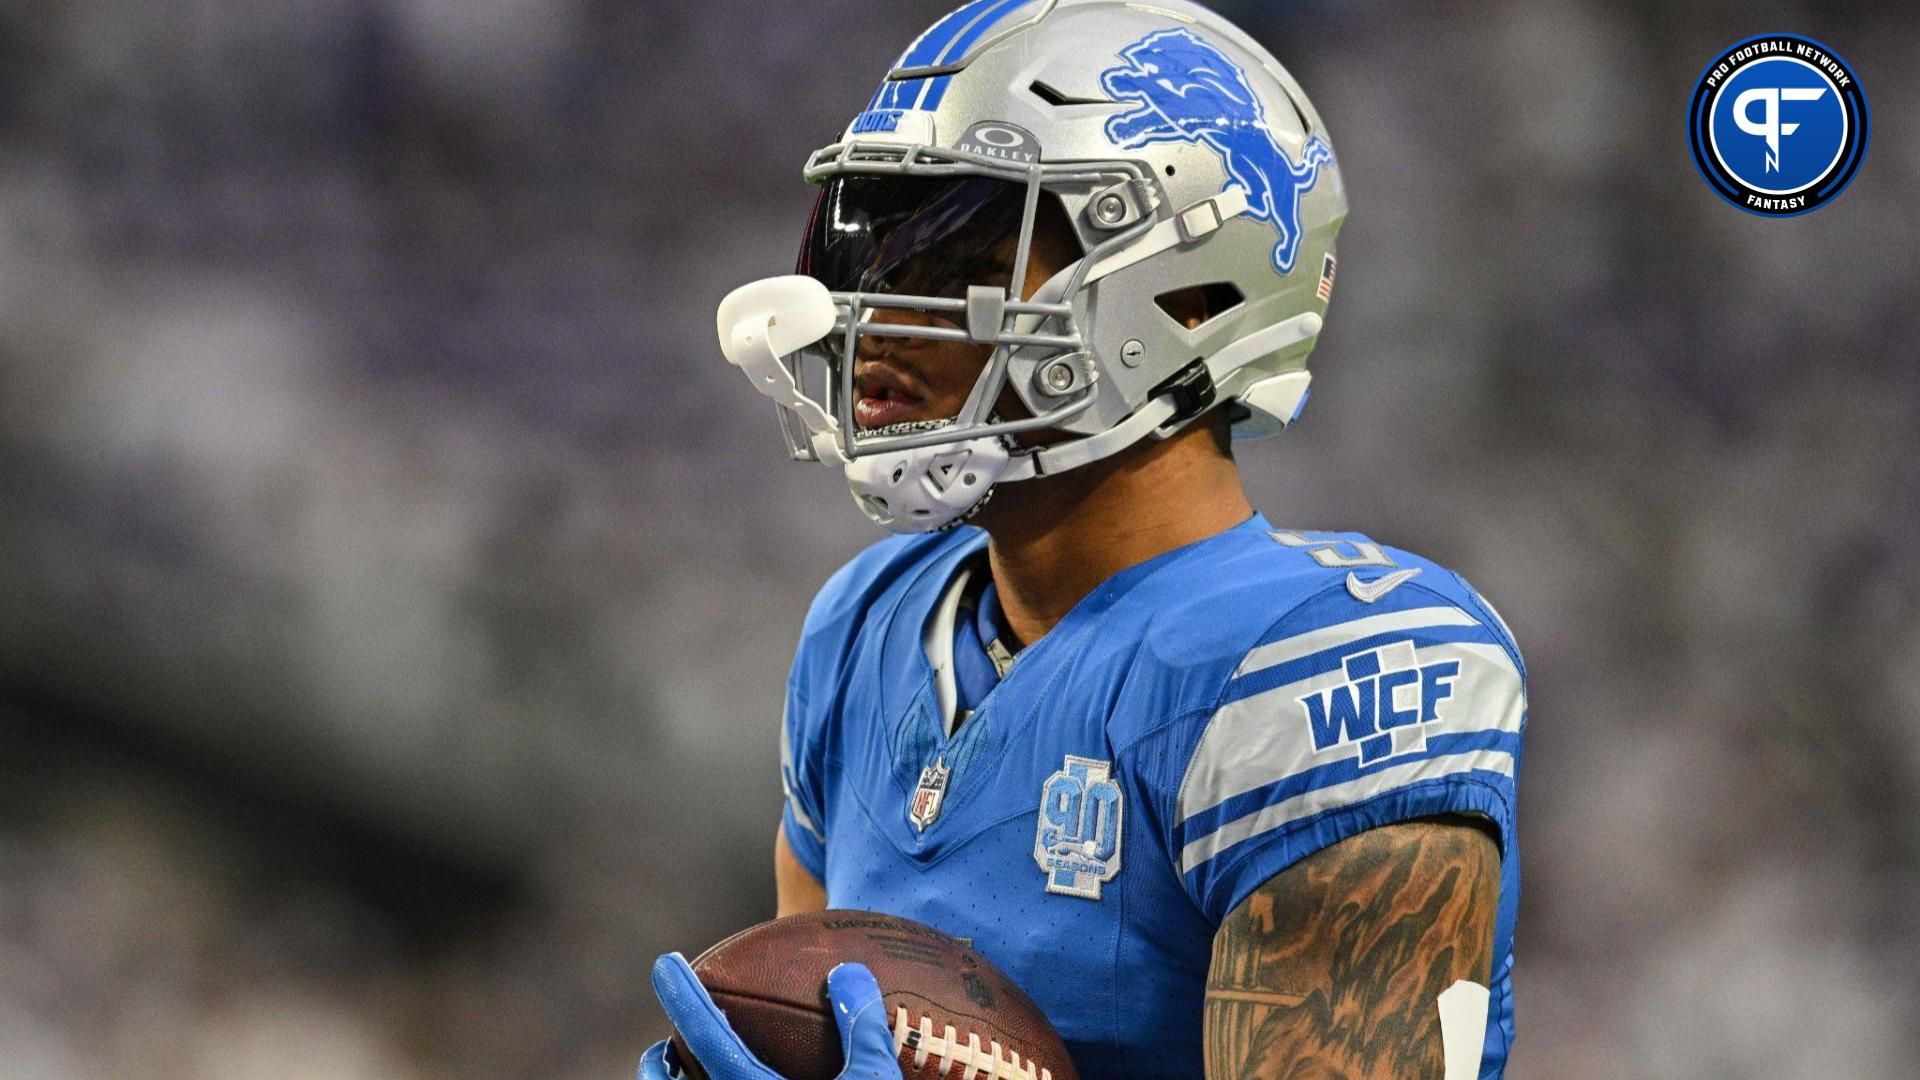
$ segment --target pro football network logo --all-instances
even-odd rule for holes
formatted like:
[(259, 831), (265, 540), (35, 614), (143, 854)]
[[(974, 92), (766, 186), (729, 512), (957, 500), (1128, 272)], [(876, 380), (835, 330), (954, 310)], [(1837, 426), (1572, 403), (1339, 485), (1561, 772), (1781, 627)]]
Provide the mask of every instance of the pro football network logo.
[(1866, 98), (1855, 72), (1827, 47), (1810, 38), (1788, 34), (1769, 34), (1743, 40), (1729, 47), (1708, 64), (1696, 85), (1689, 111), (1691, 146), (1698, 169), (1711, 187), (1730, 203), (1756, 215), (1786, 217), (1817, 209), (1839, 195), (1856, 174), (1867, 149), (1870, 123)]
[(1400, 642), (1344, 657), (1342, 664), (1346, 682), (1300, 697), (1315, 752), (1354, 746), (1361, 766), (1425, 751), (1427, 726), (1439, 722), (1439, 703), (1451, 697), (1460, 666), (1456, 659), (1420, 665), (1413, 643)]
[(1231, 186), (1240, 186), (1246, 192), (1249, 217), (1272, 225), (1280, 237), (1273, 250), (1273, 266), (1283, 275), (1293, 270), (1300, 239), (1300, 197), (1315, 186), (1323, 166), (1332, 163), (1332, 151), (1318, 134), (1305, 140), (1300, 163), (1296, 164), (1276, 140), (1267, 123), (1262, 104), (1243, 71), (1215, 47), (1186, 28), (1156, 32), (1120, 51), (1125, 64), (1102, 72), (1102, 85), (1115, 100), (1135, 106), (1108, 119), (1105, 130), (1109, 139), (1125, 150), (1156, 143), (1185, 142), (1205, 146), (1221, 157)]
[(1034, 851), (1035, 861), (1047, 876), (1047, 892), (1099, 901), (1103, 883), (1112, 879), (1120, 870), (1123, 808), (1122, 793), (1117, 783), (1110, 779), (1111, 763), (1067, 755), (1062, 770), (1051, 775), (1043, 784)]

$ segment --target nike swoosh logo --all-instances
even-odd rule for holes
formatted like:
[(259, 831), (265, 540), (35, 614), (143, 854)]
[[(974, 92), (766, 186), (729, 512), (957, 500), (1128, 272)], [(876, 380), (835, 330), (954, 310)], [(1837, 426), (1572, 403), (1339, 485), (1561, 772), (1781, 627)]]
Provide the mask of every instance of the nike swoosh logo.
[(1362, 581), (1355, 573), (1350, 571), (1346, 579), (1346, 587), (1354, 598), (1364, 603), (1375, 603), (1393, 590), (1421, 573), (1421, 568), (1410, 568), (1396, 571), (1370, 581)]

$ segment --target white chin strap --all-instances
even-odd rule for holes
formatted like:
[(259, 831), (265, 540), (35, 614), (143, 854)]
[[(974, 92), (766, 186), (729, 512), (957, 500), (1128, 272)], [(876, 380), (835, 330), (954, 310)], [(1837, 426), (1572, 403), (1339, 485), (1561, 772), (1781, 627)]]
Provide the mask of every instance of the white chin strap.
[[(1097, 435), (1014, 454), (1005, 439), (989, 436), (934, 446), (863, 455), (845, 464), (845, 474), (857, 505), (875, 523), (898, 534), (932, 532), (966, 521), (985, 504), (995, 485), (1059, 473), (1106, 458), (1152, 433), (1174, 415), (1176, 405), (1167, 397), (1153, 399), (1114, 428)], [(938, 421), (882, 430), (879, 434), (905, 434), (905, 429), (932, 430), (947, 422)]]
[[(1005, 443), (997, 437), (984, 437), (954, 443), (860, 456), (845, 464), (844, 471), (856, 505), (877, 525), (897, 533), (920, 533), (936, 531), (965, 521), (986, 502), (995, 484), (1007, 480), (1017, 467)], [(934, 425), (912, 425), (919, 430), (930, 430)]]
[[(1108, 457), (1150, 435), (1168, 436), (1179, 428), (1162, 429), (1178, 409), (1170, 395), (1151, 399), (1114, 427), (1095, 435), (1016, 453), (1008, 440), (995, 436), (848, 458), (839, 447), (837, 422), (821, 403), (805, 395), (782, 358), (832, 333), (837, 309), (825, 285), (810, 276), (791, 275), (760, 280), (735, 289), (721, 303), (718, 313), (718, 335), (727, 360), (744, 372), (762, 394), (794, 412), (811, 434), (811, 446), (821, 461), (842, 465), (857, 507), (878, 525), (896, 533), (930, 533), (965, 521), (984, 504), (996, 484), (1061, 473)], [(1217, 387), (1252, 361), (1318, 334), (1322, 319), (1307, 312), (1233, 342), (1208, 359), (1209, 374)], [(1309, 376), (1300, 370), (1254, 384), (1271, 397), (1303, 401)], [(932, 430), (951, 421), (935, 421), (869, 433), (898, 434), (908, 430)]]

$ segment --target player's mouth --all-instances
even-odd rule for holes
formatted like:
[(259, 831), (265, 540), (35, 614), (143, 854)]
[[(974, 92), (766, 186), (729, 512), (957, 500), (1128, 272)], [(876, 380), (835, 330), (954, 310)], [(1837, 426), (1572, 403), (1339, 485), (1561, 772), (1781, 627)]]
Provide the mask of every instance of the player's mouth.
[(918, 381), (891, 367), (876, 361), (868, 361), (858, 365), (855, 374), (857, 399), (854, 406), (854, 418), (860, 428), (869, 430), (927, 418), (915, 414), (924, 411), (928, 396)]

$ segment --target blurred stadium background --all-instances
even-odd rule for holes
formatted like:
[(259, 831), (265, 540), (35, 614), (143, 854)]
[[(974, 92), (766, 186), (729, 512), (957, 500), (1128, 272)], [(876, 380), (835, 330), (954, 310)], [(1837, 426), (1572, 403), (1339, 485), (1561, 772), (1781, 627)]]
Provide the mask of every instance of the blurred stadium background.
[[(658, 1030), (646, 965), (771, 914), (768, 850), (777, 811), (776, 720), (793, 637), (812, 590), (871, 535), (828, 470), (783, 464), (770, 415), (717, 355), (710, 312), (729, 286), (788, 268), (810, 196), (798, 167), (864, 101), (885, 64), (947, 1), (796, 6), (596, 0), (11, 0), (0, 8), (0, 1062), (9, 1079), (623, 1077)], [(1532, 664), (1516, 1078), (1904, 1077), (1920, 1050), (1920, 391), (1920, 13), (1910, 4), (1506, 0), (1417, 4), (1223, 2), (1312, 92), (1341, 154), (1353, 204), (1316, 402), (1299, 430), (1241, 453), (1258, 505), (1289, 526), (1356, 528), (1457, 565), (1504, 609)], [(1703, 62), (1732, 39), (1775, 29), (1821, 37), (1859, 70), (1878, 123), (1864, 169), (1846, 197), (1811, 217), (1761, 221), (1722, 204), (1699, 180), (1685, 150), (1683, 104)]]

